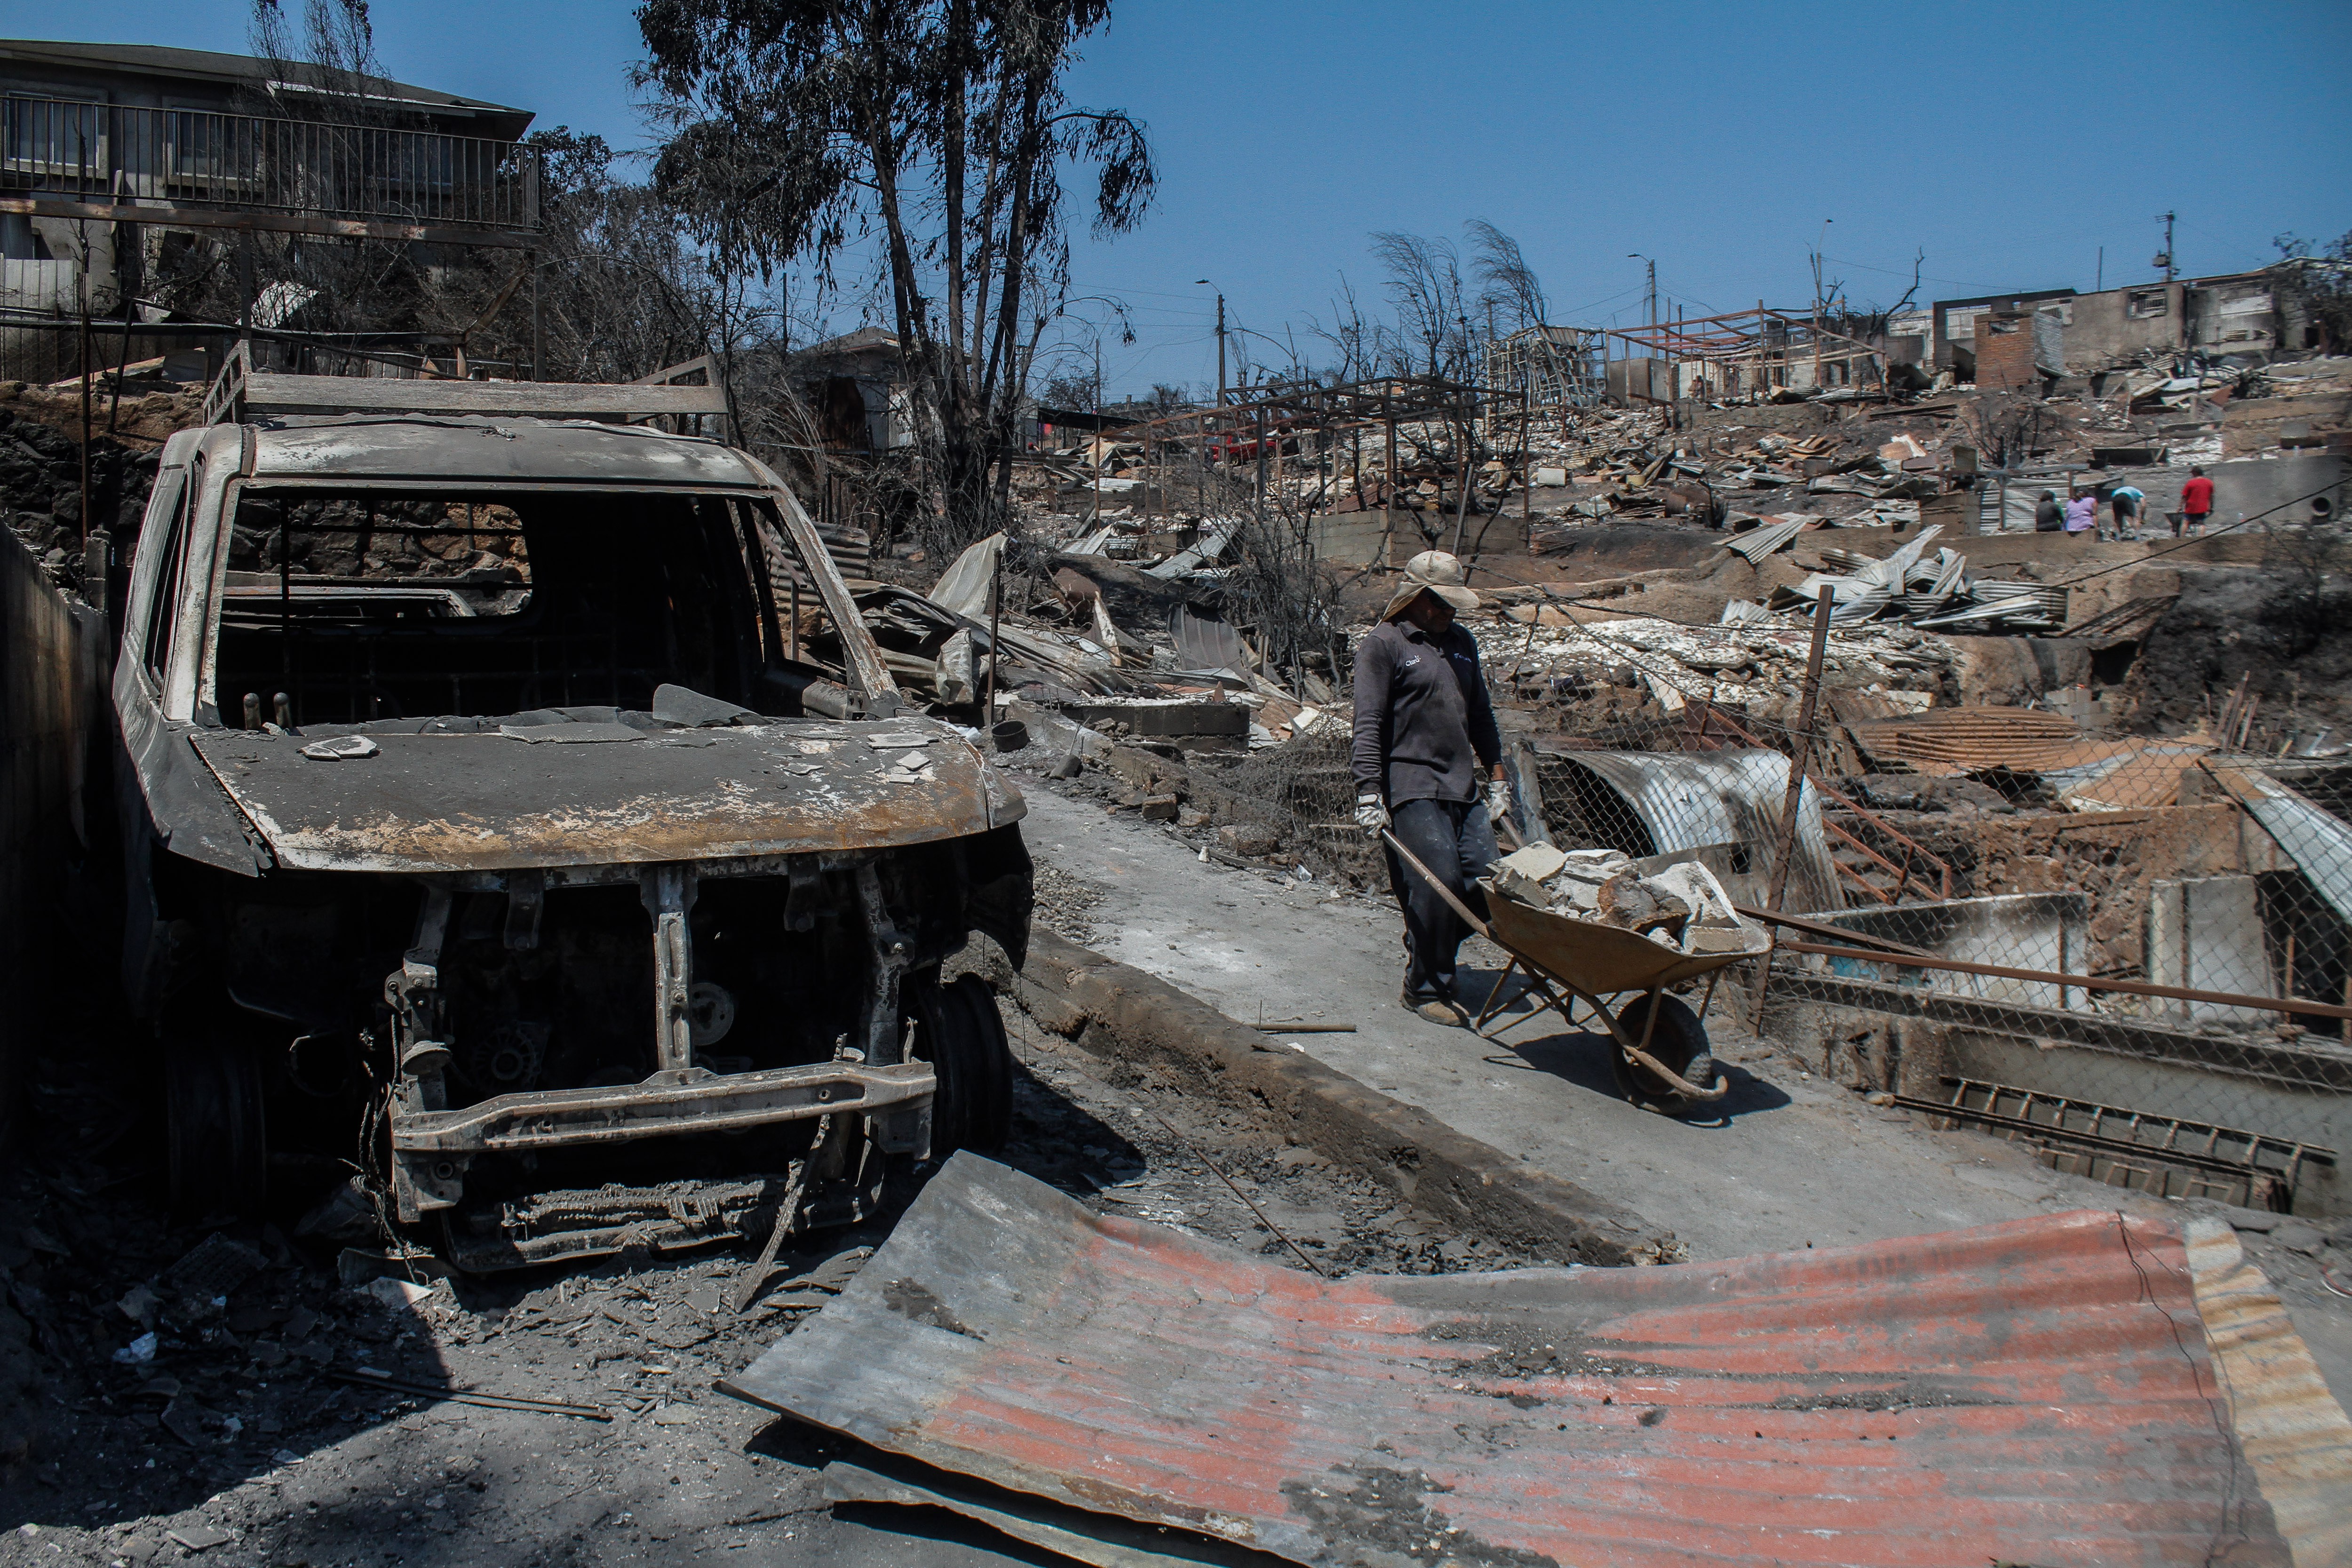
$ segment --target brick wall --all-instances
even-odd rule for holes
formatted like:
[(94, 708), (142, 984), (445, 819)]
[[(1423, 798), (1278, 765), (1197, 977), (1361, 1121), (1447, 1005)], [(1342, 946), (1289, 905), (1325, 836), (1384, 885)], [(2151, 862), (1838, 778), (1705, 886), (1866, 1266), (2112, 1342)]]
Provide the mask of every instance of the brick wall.
[(2039, 385), (2031, 315), (1987, 312), (1976, 321), (1977, 386), (1981, 390), (2015, 390)]

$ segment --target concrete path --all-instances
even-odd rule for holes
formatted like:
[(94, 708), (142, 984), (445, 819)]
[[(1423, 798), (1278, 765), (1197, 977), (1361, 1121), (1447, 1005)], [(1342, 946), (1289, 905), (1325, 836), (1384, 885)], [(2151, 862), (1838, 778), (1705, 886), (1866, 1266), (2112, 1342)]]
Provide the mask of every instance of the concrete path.
[[(1202, 861), (1169, 829), (1060, 795), (1027, 773), (1018, 780), (1031, 807), (1024, 832), (1034, 858), (1099, 889), (1089, 946), (1186, 989), (1241, 1022), (1307, 1020), (1355, 1024), (1356, 1033), (1274, 1036), (1509, 1154), (1621, 1202), (1676, 1232), (1696, 1260), (1888, 1238), (2082, 1207), (2179, 1212), (2177, 1206), (2043, 1168), (2022, 1149), (1975, 1132), (1933, 1132), (1905, 1111), (1873, 1107), (1747, 1034), (1727, 983), (1706, 1024), (1733, 1088), (1716, 1121), (1679, 1121), (1636, 1109), (1615, 1092), (1601, 1037), (1563, 1029), (1556, 1015), (1526, 1016), (1497, 1042), (1424, 1022), (1398, 1005), (1402, 958), (1394, 905)], [(2340, 1400), (2352, 1400), (2352, 1303), (2313, 1300), (2281, 1284), (2284, 1296)], [(1504, 966), (1498, 951), (1475, 939), (1464, 955), (1481, 994)]]

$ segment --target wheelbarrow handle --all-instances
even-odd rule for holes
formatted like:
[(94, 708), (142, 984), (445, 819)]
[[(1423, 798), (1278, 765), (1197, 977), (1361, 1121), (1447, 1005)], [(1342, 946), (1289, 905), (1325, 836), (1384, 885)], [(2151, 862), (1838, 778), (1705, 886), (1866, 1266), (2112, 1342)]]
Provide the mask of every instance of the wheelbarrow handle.
[(1379, 835), (1402, 861), (1428, 883), (1466, 924), (1480, 936), (1495, 940), (1487, 924), (1472, 912), (1451, 889), (1412, 853), (1408, 850), (1390, 829), (1382, 827)]

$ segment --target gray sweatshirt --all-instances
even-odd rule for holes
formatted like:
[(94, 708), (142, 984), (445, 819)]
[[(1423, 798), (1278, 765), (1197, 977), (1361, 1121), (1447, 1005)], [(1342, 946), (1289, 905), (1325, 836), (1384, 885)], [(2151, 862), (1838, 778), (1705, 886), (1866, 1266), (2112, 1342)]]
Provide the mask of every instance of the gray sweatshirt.
[(1360, 795), (1379, 793), (1390, 807), (1422, 798), (1467, 803), (1479, 797), (1481, 770), (1491, 768), (1500, 758), (1500, 739), (1473, 637), (1458, 623), (1432, 637), (1402, 621), (1384, 622), (1360, 641), (1355, 653), (1352, 763)]

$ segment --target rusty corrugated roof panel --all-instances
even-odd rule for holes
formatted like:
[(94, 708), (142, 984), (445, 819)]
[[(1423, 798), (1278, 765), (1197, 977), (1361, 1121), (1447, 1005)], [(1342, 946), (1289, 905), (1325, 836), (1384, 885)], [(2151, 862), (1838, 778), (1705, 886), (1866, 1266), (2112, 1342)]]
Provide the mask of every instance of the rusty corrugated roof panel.
[(1932, 710), (1895, 719), (1844, 718), (1858, 745), (1878, 766), (1899, 763), (1937, 777), (1999, 770), (2044, 775), (2074, 810), (2100, 810), (2152, 807), (2177, 804), (2180, 769), (2210, 747), (2195, 742), (2156, 742), (2142, 739), (2093, 739), (2063, 716), (2036, 710), (1978, 707)]
[[(2095, 759), (2079, 750), (2084, 742), (2081, 728), (2062, 716), (2042, 710), (2003, 707), (1932, 709), (1901, 719), (1852, 722), (1847, 725), (1864, 752), (1880, 759), (1895, 759), (1922, 765), (1924, 771), (1973, 771), (2005, 767), (2030, 772), (2044, 765), (2077, 765)], [(2053, 756), (2066, 759), (2053, 764), (2042, 760)]]
[(1034, 1179), (959, 1153), (847, 1291), (733, 1380), (730, 1391), (892, 1452), (1069, 1505), (1208, 1533), (1308, 1563), (2056, 1563), (2290, 1562), (2220, 1397), (2179, 1235), (2168, 1226), (2086, 1212), (1857, 1247), (1664, 1268), (1324, 1280), (1158, 1226), (1092, 1214)]

